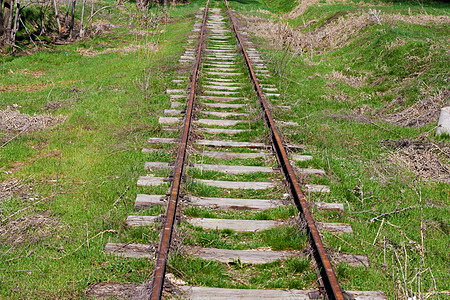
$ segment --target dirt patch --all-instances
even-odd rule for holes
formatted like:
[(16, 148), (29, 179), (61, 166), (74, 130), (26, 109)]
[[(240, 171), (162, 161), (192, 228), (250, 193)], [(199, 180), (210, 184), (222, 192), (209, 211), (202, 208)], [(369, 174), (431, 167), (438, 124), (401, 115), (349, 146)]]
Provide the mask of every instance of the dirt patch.
[(116, 28), (118, 27), (108, 22), (103, 20), (98, 20), (100, 21), (97, 21), (92, 24), (92, 32), (94, 32), (96, 34), (108, 33), (111, 29)]
[(62, 85), (72, 83), (76, 81), (72, 80), (70, 81), (62, 81), (55, 83), (48, 83), (50, 82), (44, 83), (22, 84), (8, 84), (6, 85), (0, 84), (0, 93), (3, 92), (20, 91), (33, 92), (43, 90), (50, 87), (54, 87), (57, 85)]
[(20, 91), (26, 91), (33, 92), (37, 91), (42, 90), (50, 86), (50, 84), (35, 84), (31, 85), (23, 84), (10, 84), (6, 85), (0, 84), (0, 92)]
[(403, 168), (405, 167), (417, 176), (427, 180), (429, 179), (437, 181), (450, 182), (450, 144), (446, 143), (435, 143), (424, 141), (416, 141), (408, 139), (404, 139), (400, 140), (386, 140), (382, 141), (382, 145), (386, 147), (395, 150), (387, 156), (390, 161)]
[(61, 117), (56, 118), (48, 115), (37, 115), (31, 116), (27, 114), (22, 114), (17, 110), (13, 110), (9, 107), (5, 110), (0, 110), (0, 130), (8, 132), (15, 132), (30, 131), (43, 130), (51, 126), (53, 126), (62, 121)]
[(56, 110), (60, 108), (67, 107), (73, 104), (74, 103), (74, 99), (72, 98), (68, 98), (70, 99), (66, 99), (49, 102), (46, 105), (43, 109), (44, 110), (52, 110), (52, 111)]
[(109, 48), (102, 51), (95, 51), (92, 47), (87, 49), (84, 49), (78, 48), (77, 51), (80, 55), (87, 57), (91, 57), (103, 54), (110, 53), (127, 53), (134, 52), (141, 49), (145, 49), (151, 51), (156, 51), (157, 47), (155, 43), (151, 42), (149, 42), (149, 43), (141, 45), (131, 44), (128, 46), (121, 48)]
[(311, 6), (317, 2), (319, 2), (319, 0), (299, 0), (301, 1), (299, 5), (292, 10), (292, 11), (288, 13), (283, 16), (284, 19), (295, 19), (299, 17), (304, 14), (305, 11)]
[(46, 72), (46, 70), (41, 70), (31, 71), (27, 69), (21, 69), (23, 70), (18, 70), (18, 72), (29, 75), (33, 76), (34, 78), (38, 78), (45, 74)]
[[(401, 111), (392, 113), (383, 117), (388, 122), (395, 125), (407, 127), (417, 127), (419, 128), (432, 122), (436, 122), (439, 117), (441, 107), (445, 106), (445, 103), (449, 103), (450, 90), (443, 90), (431, 96), (427, 97), (422, 100), (417, 102), (411, 106)], [(396, 96), (393, 101), (386, 106), (386, 108), (390, 107), (397, 103), (397, 104), (404, 100), (401, 96)]]
[(113, 298), (118, 299), (131, 299), (136, 293), (140, 292), (142, 288), (142, 284), (130, 283), (124, 283), (106, 282), (101, 283), (97, 283), (90, 285), (86, 292), (86, 293), (89, 298), (102, 299), (109, 299)]
[(0, 225), (0, 242), (12, 245), (17, 245), (25, 243), (34, 243), (42, 240), (47, 237), (52, 236), (61, 225), (59, 221), (56, 218), (52, 217), (47, 213), (36, 213), (9, 222), (5, 224)]
[(4, 200), (10, 198), (14, 196), (22, 198), (26, 198), (30, 194), (29, 191), (29, 187), (22, 182), (21, 180), (13, 178), (5, 181), (0, 182), (0, 203)]

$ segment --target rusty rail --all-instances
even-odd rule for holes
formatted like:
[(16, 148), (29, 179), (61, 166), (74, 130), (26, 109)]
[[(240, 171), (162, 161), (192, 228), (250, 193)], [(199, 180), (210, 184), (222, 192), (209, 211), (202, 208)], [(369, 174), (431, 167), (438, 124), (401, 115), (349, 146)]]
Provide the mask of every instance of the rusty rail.
[(305, 221), (307, 230), (310, 237), (310, 242), (314, 251), (314, 255), (328, 299), (332, 299), (345, 300), (344, 295), (339, 285), (337, 278), (330, 261), (327, 255), (314, 220), (308, 207), (306, 198), (295, 175), (282, 142), (280, 135), (273, 119), (269, 105), (263, 94), (259, 83), (257, 79), (234, 20), (227, 0), (225, 0), (228, 14), (232, 24), (233, 30), (237, 39), (249, 71), (251, 79), (255, 89), (265, 117), (268, 126), (270, 130), (274, 149), (279, 163), (283, 171), (285, 178), (289, 184), (292, 196), (297, 207), (300, 212), (302, 217)]
[(165, 221), (158, 249), (158, 254), (152, 279), (152, 287), (150, 299), (155, 300), (159, 300), (162, 295), (166, 267), (168, 256), (176, 214), (176, 212), (186, 160), (186, 152), (192, 121), (192, 115), (197, 85), (198, 73), (201, 57), (202, 47), (205, 34), (207, 16), (209, 5), (209, 0), (206, 5), (201, 28), (200, 39), (198, 44), (196, 61), (195, 61), (193, 74), (191, 78), (191, 88), (188, 100), (179, 151), (178, 151), (173, 174), (173, 180), (169, 194), (169, 199), (166, 211)]

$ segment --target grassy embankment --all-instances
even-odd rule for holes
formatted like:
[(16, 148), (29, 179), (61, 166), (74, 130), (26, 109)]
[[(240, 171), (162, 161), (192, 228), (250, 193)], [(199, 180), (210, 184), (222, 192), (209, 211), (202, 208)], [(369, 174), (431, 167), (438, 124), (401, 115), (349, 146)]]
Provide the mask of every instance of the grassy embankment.
[[(266, 59), (277, 75), (273, 80), (282, 90), (283, 95), (279, 103), (292, 106), (292, 111), (275, 110), (276, 118), (288, 121), (297, 120), (302, 128), (283, 128), (282, 132), (288, 141), (308, 144), (315, 160), (299, 164), (303, 167), (320, 167), (327, 170), (327, 177), (314, 179), (316, 183), (331, 185), (330, 195), (320, 197), (321, 201), (345, 203), (346, 213), (315, 212), (316, 219), (351, 224), (355, 234), (338, 236), (324, 232), (324, 243), (330, 250), (368, 255), (371, 265), (370, 269), (352, 268), (340, 263), (336, 269), (343, 288), (366, 290), (382, 289), (391, 299), (409, 296), (423, 297), (427, 294), (443, 298), (448, 290), (448, 250), (450, 185), (449, 162), (449, 143), (447, 137), (434, 137), (440, 107), (448, 103), (448, 21), (449, 5), (439, 1), (389, 1), (339, 2), (312, 1), (302, 14), (290, 19), (279, 19), (284, 7), (279, 1), (232, 2), (238, 10), (261, 17), (257, 23), (254, 18), (246, 29), (254, 35), (253, 40), (262, 46)], [(292, 56), (296, 42), (302, 49), (302, 55)], [(381, 10), (373, 14), (369, 8)], [(280, 22), (286, 26), (276, 27)], [(265, 14), (261, 9), (271, 12)], [(320, 199), (311, 195), (314, 200)]]
[[(55, 47), (50, 51), (40, 51), (30, 55), (0, 58), (0, 109), (5, 110), (9, 107), (32, 116), (46, 114), (60, 119), (59, 123), (42, 131), (1, 131), (0, 176), (3, 185), (20, 180), (14, 189), (13, 195), (0, 199), (1, 230), (0, 235), (0, 295), (5, 298), (80, 298), (88, 284), (101, 281), (142, 282), (151, 272), (152, 260), (132, 260), (117, 258), (103, 254), (105, 241), (150, 242), (157, 238), (159, 232), (153, 228), (125, 229), (122, 222), (132, 213), (135, 195), (145, 189), (135, 187), (138, 175), (145, 175), (144, 162), (150, 158), (139, 151), (148, 137), (161, 134), (157, 119), (170, 106), (169, 97), (164, 93), (172, 78), (189, 70), (178, 70), (175, 63), (181, 54), (201, 2), (173, 7), (169, 11), (169, 24), (148, 25), (148, 16), (137, 11), (132, 3), (126, 3), (121, 9), (113, 8), (102, 20), (118, 26), (109, 32), (70, 44)], [(150, 155), (166, 161), (174, 159), (174, 152), (157, 152)], [(166, 193), (168, 188), (148, 188), (147, 193)], [(151, 8), (154, 17), (161, 13), (155, 8)]]

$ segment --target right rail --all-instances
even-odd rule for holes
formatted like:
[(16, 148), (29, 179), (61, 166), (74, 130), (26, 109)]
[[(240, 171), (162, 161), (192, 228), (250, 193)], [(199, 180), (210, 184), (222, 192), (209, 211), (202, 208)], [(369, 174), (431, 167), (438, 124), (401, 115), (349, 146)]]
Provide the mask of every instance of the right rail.
[(328, 257), (313, 218), (309, 209), (305, 195), (301, 189), (290, 162), (274, 120), (272, 116), (268, 102), (265, 98), (250, 61), (241, 38), (235, 21), (233, 17), (227, 0), (225, 0), (227, 10), (234, 32), (248, 68), (252, 82), (263, 110), (266, 123), (270, 130), (274, 149), (279, 163), (283, 171), (284, 176), (288, 183), (294, 201), (306, 224), (306, 228), (310, 237), (310, 243), (314, 251), (314, 257), (320, 272), (324, 287), (329, 298), (332, 299), (344, 300), (345, 299), (330, 261)]

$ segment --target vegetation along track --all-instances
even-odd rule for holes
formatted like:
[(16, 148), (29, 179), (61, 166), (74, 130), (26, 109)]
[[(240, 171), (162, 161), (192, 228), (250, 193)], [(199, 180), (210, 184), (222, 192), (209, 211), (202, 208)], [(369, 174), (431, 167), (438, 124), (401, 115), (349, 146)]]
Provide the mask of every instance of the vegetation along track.
[[(186, 90), (186, 78), (172, 80), (178, 88), (166, 90), (173, 100), (172, 105), (159, 120), (166, 130), (174, 130), (182, 121), (181, 138), (150, 138), (149, 142), (154, 147), (142, 150), (149, 153), (157, 152), (160, 144), (180, 145), (174, 165), (167, 162), (147, 162), (145, 168), (160, 174), (170, 174), (171, 187), (167, 195), (138, 195), (134, 206), (139, 209), (168, 204), (164, 216), (129, 216), (126, 223), (131, 226), (143, 226), (163, 222), (153, 275), (147, 284), (131, 286), (133, 297), (155, 299), (175, 297), (202, 299), (243, 298), (286, 299), (386, 299), (382, 292), (342, 291), (330, 261), (345, 261), (351, 265), (368, 265), (365, 256), (327, 253), (320, 236), (320, 230), (328, 230), (338, 233), (351, 233), (351, 226), (344, 224), (315, 222), (309, 207), (314, 206), (324, 210), (343, 210), (343, 205), (338, 203), (307, 202), (304, 191), (314, 198), (315, 194), (329, 192), (329, 188), (323, 185), (303, 184), (302, 190), (296, 174), (319, 176), (325, 174), (325, 170), (293, 167), (289, 160), (309, 160), (312, 156), (295, 154), (304, 146), (284, 144), (271, 113), (271, 105), (278, 105), (276, 86), (270, 84), (270, 75), (258, 53), (239, 31), (227, 3), (216, 2), (214, 8), (209, 8), (209, 0), (202, 14), (203, 20), (194, 26), (194, 33), (200, 32), (197, 49), (189, 48), (180, 60), (181, 65), (193, 63), (193, 72)], [(233, 289), (219, 288), (220, 283), (209, 287), (208, 280), (200, 279), (206, 286), (190, 286), (181, 284), (165, 273), (168, 268), (171, 243), (177, 244), (169, 268), (183, 272), (183, 264), (202, 264), (198, 276), (204, 276), (204, 260), (211, 260), (234, 265), (236, 269), (246, 269), (251, 278), (253, 266), (263, 264), (267, 268), (293, 268), (294, 272), (279, 279), (282, 284), (275, 286), (284, 289)], [(131, 257), (147, 257), (153, 249), (150, 245), (107, 243), (106, 252)], [(91, 296), (104, 295), (106, 290), (114, 295), (125, 288), (119, 284), (115, 286), (94, 285), (90, 291)], [(138, 185), (145, 186), (161, 185), (169, 179), (152, 175), (139, 178)], [(300, 282), (311, 289), (291, 289), (293, 281)], [(181, 201), (185, 210), (176, 211)], [(311, 264), (316, 266), (317, 272), (310, 268)], [(187, 97), (187, 103), (179, 102)], [(295, 204), (296, 212), (289, 200)], [(276, 261), (287, 261), (276, 265)], [(313, 263), (308, 259), (314, 257)]]

